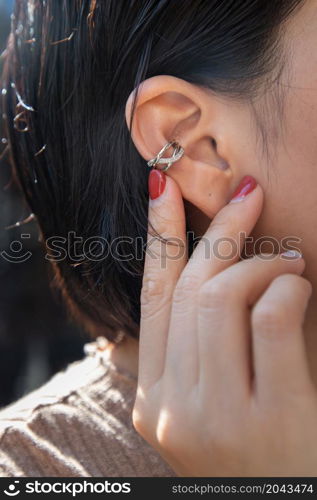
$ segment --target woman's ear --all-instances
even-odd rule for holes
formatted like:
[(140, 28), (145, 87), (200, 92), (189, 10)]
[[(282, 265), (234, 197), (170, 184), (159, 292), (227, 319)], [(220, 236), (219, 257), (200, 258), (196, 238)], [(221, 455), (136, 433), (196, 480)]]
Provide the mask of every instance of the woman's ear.
[[(184, 156), (170, 167), (166, 173), (178, 183), (184, 198), (194, 205), (211, 218), (226, 204), (233, 186), (233, 173), (230, 163), (230, 138), (226, 133), (226, 120), (224, 114), (229, 112), (230, 107), (215, 96), (212, 92), (172, 76), (161, 75), (147, 79), (140, 85), (134, 110), (131, 131), (131, 137), (138, 151), (146, 161), (155, 157), (165, 144), (172, 140), (178, 141), (185, 151)], [(126, 104), (126, 121), (130, 130), (133, 103), (135, 92), (132, 92)], [(164, 156), (170, 156), (173, 149), (169, 149)]]

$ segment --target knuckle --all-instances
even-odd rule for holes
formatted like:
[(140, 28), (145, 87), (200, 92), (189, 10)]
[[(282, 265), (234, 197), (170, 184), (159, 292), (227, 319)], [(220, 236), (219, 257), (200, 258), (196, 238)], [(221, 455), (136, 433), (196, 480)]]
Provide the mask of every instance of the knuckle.
[(181, 276), (174, 290), (173, 297), (173, 302), (176, 304), (181, 304), (185, 302), (199, 287), (200, 281), (196, 275), (192, 274), (188, 274)]
[(304, 297), (303, 297), (306, 301), (311, 297), (313, 290), (312, 285), (310, 281), (300, 276), (300, 280), (299, 284), (301, 289), (301, 291)]
[(312, 292), (312, 285), (308, 280), (295, 274), (284, 274), (275, 278), (272, 282), (270, 287), (270, 291), (261, 298), (254, 307), (251, 313), (251, 321), (252, 329), (256, 330), (258, 336), (262, 331), (265, 338), (270, 338), (270, 332), (274, 337), (294, 327), (302, 316), (301, 311), (307, 302)]
[(155, 300), (163, 294), (165, 286), (164, 282), (158, 276), (148, 275), (146, 276), (144, 275), (142, 286), (142, 298), (144, 302), (147, 302), (153, 300), (151, 299), (155, 299)]
[(231, 300), (231, 289), (227, 280), (221, 280), (214, 278), (208, 281), (203, 284), (199, 291), (198, 298), (198, 303), (200, 308), (215, 309), (224, 308)]
[(288, 273), (283, 273), (278, 276), (272, 281), (272, 285), (278, 285), (297, 286), (301, 279), (301, 277), (296, 274)]
[(307, 279), (301, 276), (298, 276), (300, 285), (302, 288), (307, 294), (307, 295), (311, 295), (313, 288), (312, 290), (312, 285), (310, 281)]
[(287, 323), (288, 319), (288, 313), (287, 309), (284, 304), (275, 302), (268, 300), (264, 300), (255, 305), (252, 312), (251, 317), (252, 328), (259, 332), (264, 332), (266, 333), (271, 332), (275, 332), (279, 331), (283, 329)]
[(168, 292), (169, 285), (166, 280), (162, 280), (160, 277), (151, 275), (144, 275), (142, 286), (141, 296), (140, 301), (142, 313), (143, 318), (151, 316), (157, 313), (167, 302), (170, 295)]
[(274, 281), (279, 284), (287, 286), (288, 288), (292, 287), (303, 299), (307, 299), (311, 295), (312, 291), (312, 286), (309, 280), (301, 276), (294, 274), (284, 274), (277, 277)]

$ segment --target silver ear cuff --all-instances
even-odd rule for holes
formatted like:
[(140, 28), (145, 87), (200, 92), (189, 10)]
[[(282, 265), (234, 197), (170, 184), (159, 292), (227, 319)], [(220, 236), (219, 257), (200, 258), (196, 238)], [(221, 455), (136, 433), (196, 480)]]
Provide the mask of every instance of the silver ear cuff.
[[(155, 158), (152, 159), (147, 162), (147, 165), (150, 167), (156, 168), (160, 170), (165, 171), (169, 169), (172, 165), (182, 157), (184, 153), (184, 149), (179, 145), (179, 143), (173, 140), (165, 145), (160, 151)], [(166, 150), (167, 150), (171, 147), (175, 148), (171, 157), (165, 158), (163, 156)], [(166, 165), (162, 168), (157, 167), (158, 164), (163, 164)]]

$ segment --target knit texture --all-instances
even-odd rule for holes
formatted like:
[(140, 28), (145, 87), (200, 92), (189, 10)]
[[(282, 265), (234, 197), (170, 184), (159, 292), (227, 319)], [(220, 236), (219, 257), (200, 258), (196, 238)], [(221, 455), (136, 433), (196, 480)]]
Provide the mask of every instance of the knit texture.
[(69, 365), (66, 370), (55, 375), (50, 381), (13, 404), (0, 411), (0, 476), (55, 477), (169, 477), (176, 475), (160, 456), (135, 430), (132, 424), (131, 416), (137, 385), (136, 380), (129, 374), (121, 371), (97, 349), (95, 343), (88, 343), (90, 355), (81, 360)]

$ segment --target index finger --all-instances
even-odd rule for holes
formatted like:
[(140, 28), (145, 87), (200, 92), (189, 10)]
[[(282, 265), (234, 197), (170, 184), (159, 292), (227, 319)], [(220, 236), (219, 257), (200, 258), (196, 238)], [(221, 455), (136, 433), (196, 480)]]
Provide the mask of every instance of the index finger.
[(167, 339), (173, 291), (187, 260), (186, 233), (186, 226), (184, 206), (180, 190), (175, 181), (159, 170), (154, 169), (150, 172), (149, 183), (159, 183), (164, 189), (161, 195), (149, 201), (149, 225), (141, 297), (141, 319), (139, 345), (139, 382), (143, 387), (151, 385), (161, 376), (164, 368)]

